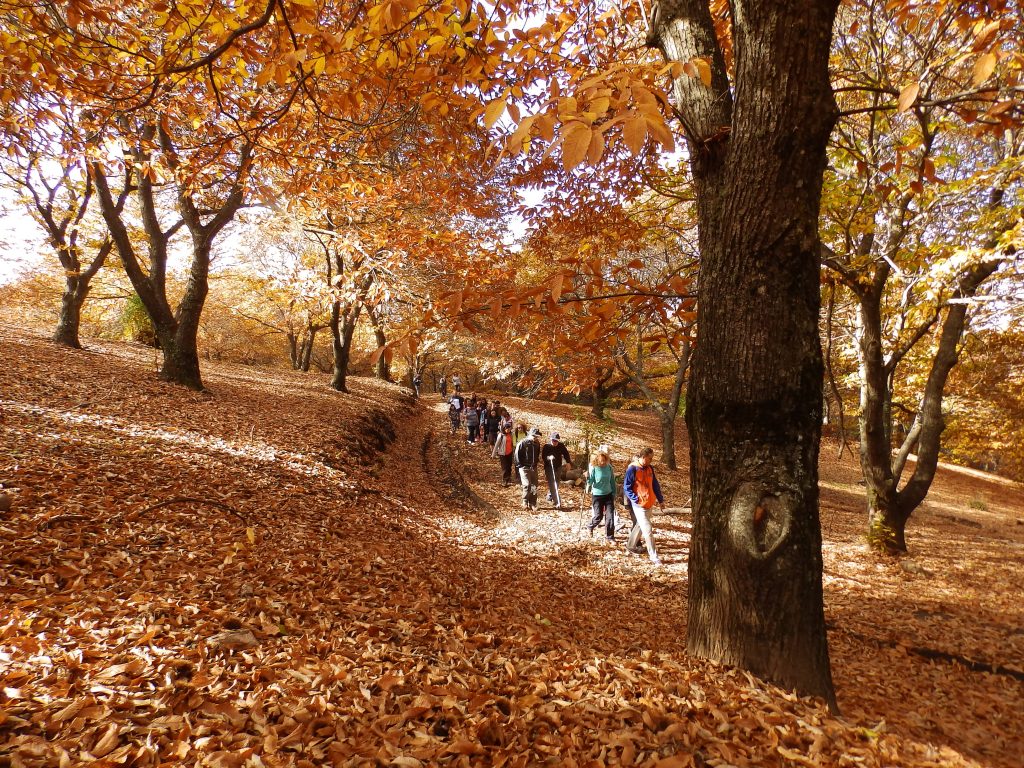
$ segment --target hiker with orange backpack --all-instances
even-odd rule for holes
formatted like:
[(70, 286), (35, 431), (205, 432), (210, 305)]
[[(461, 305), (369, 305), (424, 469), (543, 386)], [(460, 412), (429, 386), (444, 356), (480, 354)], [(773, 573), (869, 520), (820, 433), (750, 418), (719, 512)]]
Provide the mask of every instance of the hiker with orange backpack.
[(654, 545), (652, 528), (649, 517), (649, 512), (656, 503), (662, 511), (664, 502), (661, 489), (651, 463), (654, 452), (653, 448), (647, 447), (642, 450), (635, 461), (628, 466), (625, 475), (623, 489), (634, 525), (626, 548), (636, 543), (638, 533), (642, 533), (651, 562), (655, 565), (662, 565)]

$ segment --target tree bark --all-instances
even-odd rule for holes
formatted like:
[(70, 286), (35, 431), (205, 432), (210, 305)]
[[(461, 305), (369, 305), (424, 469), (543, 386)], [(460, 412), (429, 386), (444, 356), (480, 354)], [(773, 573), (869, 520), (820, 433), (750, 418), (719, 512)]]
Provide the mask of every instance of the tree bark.
[(65, 289), (62, 295), (62, 303), (57, 325), (53, 337), (55, 342), (77, 349), (82, 347), (79, 336), (82, 308), (91, 288), (91, 280), (102, 267), (113, 246), (109, 239), (104, 241), (96, 255), (86, 268), (82, 270), (75, 252), (77, 233), (73, 233), (71, 242), (67, 248), (60, 248), (60, 259), (66, 273)]
[(823, 364), (819, 337), (820, 281), (818, 222), (826, 144), (837, 113), (827, 73), (831, 35), (836, 0), (735, 1), (732, 6), (735, 79), (732, 91), (707, 4), (694, 0), (662, 3), (651, 34), (669, 60), (682, 61), (705, 55), (712, 65), (711, 87), (683, 74), (675, 83), (676, 108), (687, 134), (696, 190), (701, 261), (696, 346), (687, 398), (694, 519), (689, 566), (688, 648), (693, 654), (738, 666), (836, 706), (824, 620), (817, 466), (822, 410)]
[(301, 356), (299, 342), (299, 336), (294, 331), (290, 330), (286, 332), (286, 337), (288, 345), (290, 362), (293, 370), (299, 370), (301, 363)]
[(65, 289), (62, 295), (61, 307), (56, 328), (52, 338), (56, 342), (65, 346), (76, 349), (82, 348), (79, 336), (80, 326), (81, 310), (88, 291), (88, 284), (83, 286), (80, 277), (68, 275), (66, 279)]
[[(387, 338), (377, 310), (372, 306), (368, 306), (367, 310), (373, 326), (375, 339), (378, 349), (384, 347), (387, 342)], [(376, 377), (384, 381), (391, 382), (392, 378), (390, 370), (389, 362), (386, 355), (382, 354), (378, 358), (376, 365)]]
[(310, 324), (307, 326), (306, 335), (301, 352), (299, 368), (302, 372), (308, 372), (310, 367), (313, 350), (316, 336), (321, 327)]
[(349, 305), (343, 312), (341, 308), (341, 302), (333, 302), (330, 326), (332, 333), (332, 343), (334, 355), (334, 362), (330, 386), (337, 391), (347, 392), (347, 375), (351, 352), (352, 340), (357, 323), (361, 308), (360, 304)]

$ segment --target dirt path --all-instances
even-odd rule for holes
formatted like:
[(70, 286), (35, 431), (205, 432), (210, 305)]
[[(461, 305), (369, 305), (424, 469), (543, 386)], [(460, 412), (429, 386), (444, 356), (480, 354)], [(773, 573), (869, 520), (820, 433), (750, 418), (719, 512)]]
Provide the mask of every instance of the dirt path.
[[(836, 461), (828, 444), (824, 447), (822, 514), (826, 568), (826, 609), (835, 678), (845, 716), (871, 731), (876, 725), (971, 753), (994, 765), (1015, 765), (1024, 748), (1024, 727), (1014, 713), (1024, 698), (1024, 615), (1021, 610), (1024, 579), (1024, 495), (1020, 487), (969, 472), (946, 471), (913, 523), (916, 554), (901, 563), (877, 560), (862, 547), (862, 490), (852, 458)], [(543, 569), (556, 562), (560, 570), (601, 586), (608, 592), (633, 596), (620, 607), (601, 599), (569, 602), (571, 612), (582, 610), (598, 623), (630, 623), (627, 615), (641, 616), (630, 630), (650, 636), (652, 624), (673, 653), (684, 653), (688, 546), (691, 523), (688, 509), (653, 518), (663, 569), (652, 568), (645, 557), (628, 556), (621, 547), (609, 547), (599, 535), (587, 536), (588, 509), (580, 515), (581, 492), (567, 488), (565, 509), (522, 510), (518, 487), (501, 488), (499, 468), (483, 445), (467, 445), (461, 436), (449, 437), (444, 406), (427, 399), (421, 429), (431, 432), (432, 453), (445, 456), (445, 472), (434, 477), (433, 484), (454, 483), (467, 490), (438, 517), (438, 526), (463, 547), (486, 556), (525, 558)], [(507, 398), (517, 418), (572, 439), (580, 428), (580, 415), (565, 406)], [(642, 445), (646, 423), (629, 414), (615, 437), (613, 453), (621, 457)], [(658, 469), (669, 501), (689, 498), (686, 463), (676, 472)]]

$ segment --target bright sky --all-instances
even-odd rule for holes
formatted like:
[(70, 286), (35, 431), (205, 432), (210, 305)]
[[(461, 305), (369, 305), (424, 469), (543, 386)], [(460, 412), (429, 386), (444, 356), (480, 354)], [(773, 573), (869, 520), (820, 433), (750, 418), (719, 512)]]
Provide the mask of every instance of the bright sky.
[(20, 272), (38, 265), (46, 256), (48, 251), (42, 231), (23, 211), (17, 201), (13, 199), (8, 191), (0, 188), (0, 285), (14, 281)]

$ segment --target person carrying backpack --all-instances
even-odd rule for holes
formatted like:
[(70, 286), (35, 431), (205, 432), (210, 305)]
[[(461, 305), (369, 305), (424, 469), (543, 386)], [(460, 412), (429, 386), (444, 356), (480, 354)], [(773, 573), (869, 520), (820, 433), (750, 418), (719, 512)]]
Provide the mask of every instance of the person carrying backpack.
[(663, 497), (660, 486), (651, 463), (654, 452), (653, 448), (648, 447), (643, 449), (634, 462), (630, 464), (626, 471), (623, 486), (624, 494), (629, 504), (631, 517), (635, 526), (630, 535), (630, 542), (636, 541), (637, 527), (643, 535), (651, 562), (655, 565), (662, 565), (654, 545), (652, 528), (648, 514), (656, 502), (663, 513)]
[(495, 440), (492, 450), (492, 457), (498, 457), (502, 472), (502, 487), (507, 487), (511, 484), (514, 459), (513, 452), (515, 447), (513, 438), (511, 432), (511, 424), (501, 426), (500, 432)]
[(540, 439), (541, 433), (539, 428), (534, 427), (527, 434), (516, 446), (514, 454), (514, 459), (522, 487), (523, 505), (525, 509), (536, 510), (537, 506), (537, 466), (540, 459)]

